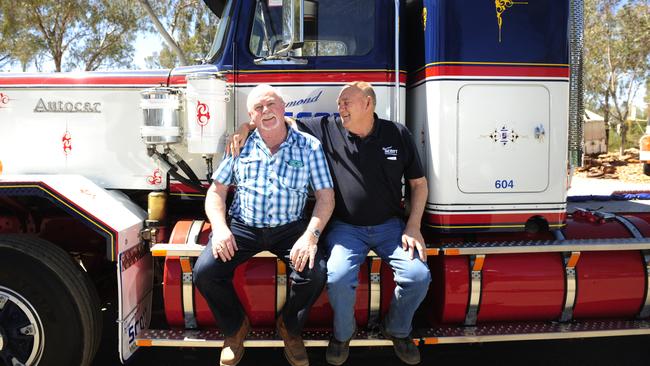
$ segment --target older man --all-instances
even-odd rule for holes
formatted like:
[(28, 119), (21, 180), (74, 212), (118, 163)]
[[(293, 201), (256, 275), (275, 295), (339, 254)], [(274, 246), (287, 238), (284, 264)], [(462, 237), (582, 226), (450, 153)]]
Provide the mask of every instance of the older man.
[[(365, 82), (353, 82), (344, 86), (337, 99), (340, 118), (328, 117), (297, 122), (297, 128), (316, 137), (321, 141), (333, 175), (336, 204), (326, 241), (328, 251), (328, 296), (334, 312), (334, 333), (326, 352), (326, 358), (329, 364), (342, 365), (349, 355), (349, 342), (355, 332), (354, 307), (359, 268), (371, 249), (393, 268), (396, 285), (389, 312), (382, 324), (382, 333), (393, 341), (396, 354), (406, 364), (420, 363), (420, 354), (410, 338), (413, 316), (426, 294), (431, 279), (426, 260), (426, 250), (420, 227), (428, 192), (427, 183), (411, 134), (406, 127), (380, 118), (375, 114), (376, 98), (372, 85)], [(410, 214), (407, 222), (402, 221), (404, 214), (401, 204), (403, 176), (408, 183), (410, 190)], [(237, 138), (232, 140), (232, 150), (237, 150), (239, 141), (243, 140), (254, 125), (245, 124), (240, 127)]]
[[(252, 328), (232, 285), (232, 277), (236, 267), (260, 251), (269, 250), (290, 265), (292, 284), (289, 297), (277, 321), (278, 332), (285, 342), (285, 357), (292, 366), (307, 366), (309, 362), (301, 336), (301, 332), (311, 307), (323, 289), (326, 278), (325, 262), (317, 245), (320, 234), (330, 217), (334, 207), (333, 184), (321, 145), (315, 138), (287, 127), (284, 117), (284, 101), (278, 92), (269, 85), (260, 85), (252, 90), (247, 101), (249, 116), (257, 128), (243, 147), (239, 157), (226, 156), (213, 176), (214, 181), (206, 196), (205, 208), (213, 230), (210, 242), (197, 261), (194, 270), (195, 285), (205, 297), (225, 336), (220, 359), (220, 365), (236, 365), (242, 358), (244, 351), (243, 340)], [(302, 217), (309, 185), (313, 188), (316, 200), (315, 206), (309, 223)], [(230, 184), (236, 185), (234, 200), (230, 209), (230, 226), (226, 220), (226, 195)]]

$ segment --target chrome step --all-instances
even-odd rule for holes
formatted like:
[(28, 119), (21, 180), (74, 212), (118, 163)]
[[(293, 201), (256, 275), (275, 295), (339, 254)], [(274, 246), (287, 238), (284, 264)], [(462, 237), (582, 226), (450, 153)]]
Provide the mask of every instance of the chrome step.
[(549, 322), (508, 323), (490, 324), (485, 324), (469, 327), (449, 326), (425, 330), (419, 334), (424, 344), (441, 344), (487, 342), (510, 341), (541, 340), (576, 338), (609, 337), (613, 336), (642, 335), (650, 334), (650, 322), (638, 320), (590, 320), (588, 321), (577, 321), (569, 323)]
[(486, 242), (452, 243), (444, 244), (441, 248), (441, 255), (478, 255), (493, 254), (526, 253), (560, 252), (605, 251), (638, 250), (650, 249), (650, 238), (621, 238), (619, 239), (582, 239), (560, 240), (530, 241)]
[[(430, 345), (439, 344), (494, 342), (507, 341), (544, 340), (578, 338), (605, 337), (650, 334), (650, 321), (632, 320), (591, 320), (568, 323), (542, 322), (485, 324), (474, 326), (445, 326), (437, 328), (415, 329), (413, 342)], [(223, 347), (223, 334), (216, 330), (164, 330), (148, 329), (136, 336), (136, 345), (143, 347)], [(243, 344), (247, 347), (283, 347), (283, 341), (273, 329), (251, 331)], [(358, 331), (356, 336), (350, 341), (350, 346), (391, 346), (392, 342), (374, 331)], [(332, 334), (329, 330), (302, 332), (306, 347), (326, 347)]]
[[(153, 245), (150, 249), (152, 256), (157, 257), (198, 257), (206, 246), (204, 245), (194, 243), (178, 244), (161, 243)], [(263, 251), (257, 254), (253, 257), (275, 257), (275, 255), (267, 251)], [(427, 255), (438, 255), (438, 248), (427, 248)], [(372, 250), (368, 252), (368, 257), (377, 257), (376, 253)]]

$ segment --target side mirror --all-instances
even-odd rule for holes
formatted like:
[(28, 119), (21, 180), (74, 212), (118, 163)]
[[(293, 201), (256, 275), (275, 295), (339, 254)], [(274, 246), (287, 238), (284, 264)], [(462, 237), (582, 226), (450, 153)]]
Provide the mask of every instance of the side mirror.
[(278, 53), (283, 53), (298, 48), (302, 47), (304, 40), (304, 0), (282, 0), (283, 14), (282, 13), (283, 21), (283, 50)]

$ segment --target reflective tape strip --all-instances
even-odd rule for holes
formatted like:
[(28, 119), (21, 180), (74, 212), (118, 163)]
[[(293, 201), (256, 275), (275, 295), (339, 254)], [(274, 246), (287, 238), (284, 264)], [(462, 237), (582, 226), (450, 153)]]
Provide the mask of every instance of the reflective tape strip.
[(193, 288), (193, 283), (192, 268), (189, 257), (179, 257), (182, 271), (182, 299), (184, 319), (185, 327), (189, 329), (193, 329), (197, 328), (197, 325), (194, 313)]
[(427, 256), (435, 256), (439, 255), (440, 251), (438, 248), (427, 248), (426, 251)]
[(378, 257), (372, 257), (371, 260), (370, 272), (369, 313), (369, 326), (371, 326), (379, 324), (379, 320), (381, 299), (381, 286), (380, 281), (381, 259)]
[(482, 270), (485, 258), (485, 255), (481, 254), (470, 256), (471, 277), (470, 284), (470, 291), (469, 289), (470, 296), (465, 320), (463, 324), (470, 326), (476, 324), (481, 295), (482, 275)]
[(573, 316), (573, 311), (575, 304), (577, 289), (576, 268), (575, 268), (579, 260), (580, 252), (565, 253), (563, 258), (565, 265), (565, 298), (563, 310), (559, 320), (563, 322), (571, 320)]
[(287, 295), (288, 285), (286, 269), (286, 264), (281, 260), (277, 258), (276, 267), (276, 314), (279, 314), (286, 301)]
[(643, 319), (641, 318), (646, 318), (650, 316), (650, 251), (642, 251), (642, 257), (644, 261), (646, 278), (645, 299), (642, 307), (637, 317)]

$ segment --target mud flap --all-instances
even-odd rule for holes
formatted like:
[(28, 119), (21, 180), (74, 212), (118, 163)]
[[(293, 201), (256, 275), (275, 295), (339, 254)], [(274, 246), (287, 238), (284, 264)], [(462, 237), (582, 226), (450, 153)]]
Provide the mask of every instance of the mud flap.
[(118, 336), (120, 360), (124, 363), (137, 351), (138, 347), (135, 342), (136, 336), (143, 330), (148, 328), (151, 318), (152, 290), (153, 281), (152, 258), (146, 243), (141, 243), (120, 254), (117, 268), (119, 301), (118, 328)]

